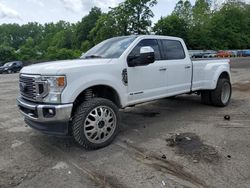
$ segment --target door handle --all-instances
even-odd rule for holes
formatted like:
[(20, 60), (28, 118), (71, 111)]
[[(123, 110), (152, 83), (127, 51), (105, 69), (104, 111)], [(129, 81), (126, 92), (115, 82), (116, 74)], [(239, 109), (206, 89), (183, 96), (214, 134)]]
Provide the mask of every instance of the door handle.
[(166, 71), (168, 69), (163, 67), (158, 70), (160, 71)]
[(185, 69), (190, 69), (191, 67), (192, 66), (189, 65), (185, 66)]

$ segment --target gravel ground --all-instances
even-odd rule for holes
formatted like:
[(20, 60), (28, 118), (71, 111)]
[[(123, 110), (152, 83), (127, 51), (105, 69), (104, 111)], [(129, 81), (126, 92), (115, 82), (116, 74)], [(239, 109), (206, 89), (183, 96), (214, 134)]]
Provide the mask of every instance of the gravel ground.
[[(250, 58), (238, 58), (231, 60), (233, 89), (232, 101), (228, 107), (224, 108), (202, 105), (198, 96), (194, 95), (187, 95), (179, 96), (175, 99), (164, 99), (121, 110), (122, 122), (121, 131), (114, 143), (107, 147), (96, 151), (87, 151), (79, 147), (69, 138), (58, 138), (44, 135), (26, 126), (15, 105), (15, 99), (18, 94), (18, 74), (8, 75), (0, 75), (0, 187), (84, 187), (89, 188), (93, 187), (138, 188), (154, 187), (185, 188), (191, 187), (250, 188), (250, 73)], [(230, 121), (224, 119), (224, 115), (230, 115)]]

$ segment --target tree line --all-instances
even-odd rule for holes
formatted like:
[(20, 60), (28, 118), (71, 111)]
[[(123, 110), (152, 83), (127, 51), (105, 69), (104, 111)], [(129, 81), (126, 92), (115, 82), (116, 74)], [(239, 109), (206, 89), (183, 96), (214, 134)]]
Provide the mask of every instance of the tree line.
[(214, 50), (225, 49), (245, 49), (250, 48), (250, 5), (240, 0), (228, 0), (224, 3), (220, 5), (216, 5), (216, 0), (197, 0), (193, 6), (189, 0), (179, 0), (176, 4), (174, 11), (170, 15), (160, 18), (152, 27), (152, 19), (154, 15), (151, 8), (157, 4), (157, 0), (125, 0), (116, 7), (112, 8), (106, 13), (102, 12), (99, 7), (93, 7), (88, 14), (81, 19), (78, 23), (71, 23), (63, 21), (56, 23), (47, 23), (43, 25), (38, 23), (29, 23), (24, 25), (12, 24), (4, 24), (0, 25), (0, 62), (5, 62), (15, 60), (20, 60), (26, 62), (31, 62), (77, 58), (84, 52), (98, 43), (108, 38), (122, 35), (141, 34), (148, 34), (152, 33), (162, 35), (176, 36), (184, 39), (189, 49), (196, 49), (203, 50), (210, 49)]

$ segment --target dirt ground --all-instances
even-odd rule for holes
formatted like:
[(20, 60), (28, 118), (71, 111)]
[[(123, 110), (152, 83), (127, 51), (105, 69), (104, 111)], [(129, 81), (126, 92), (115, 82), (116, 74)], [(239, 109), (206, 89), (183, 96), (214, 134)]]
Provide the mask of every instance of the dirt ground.
[[(199, 96), (193, 95), (187, 95), (179, 96), (175, 99), (164, 99), (121, 110), (122, 122), (121, 132), (111, 146), (95, 151), (87, 151), (79, 147), (69, 138), (58, 138), (44, 135), (26, 126), (15, 105), (15, 99), (18, 94), (18, 74), (8, 75), (0, 75), (0, 187), (85, 187), (142, 188), (159, 188), (163, 187), (174, 188), (206, 187), (223, 188), (250, 188), (250, 182), (250, 58), (232, 59), (232, 73), (233, 91), (232, 100), (229, 106), (224, 108), (202, 105)], [(225, 120), (224, 115), (229, 115), (231, 120)]]

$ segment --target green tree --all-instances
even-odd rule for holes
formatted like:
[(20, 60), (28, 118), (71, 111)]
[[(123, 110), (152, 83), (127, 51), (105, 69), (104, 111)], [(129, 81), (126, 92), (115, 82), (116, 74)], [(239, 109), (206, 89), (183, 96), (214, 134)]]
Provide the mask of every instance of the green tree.
[(122, 35), (123, 31), (124, 30), (120, 30), (119, 23), (114, 19), (113, 15), (113, 11), (108, 12), (110, 13), (104, 14), (98, 19), (98, 20), (95, 27), (90, 31), (89, 38), (90, 41), (87, 43), (89, 43), (88, 47), (90, 47), (108, 38), (109, 38), (117, 36)]
[(29, 37), (24, 44), (25, 45), (22, 45), (18, 51), (18, 58), (23, 61), (32, 61), (37, 59), (38, 55), (38, 50), (36, 44), (35, 46), (35, 42), (33, 38)]
[(186, 39), (187, 39), (187, 24), (184, 19), (180, 17), (175, 14), (173, 14), (164, 18), (161, 18), (155, 25), (153, 29), (153, 31), (156, 33), (154, 34), (162, 35), (175, 36), (180, 37)]
[(88, 15), (82, 18), (81, 22), (80, 22), (76, 25), (75, 38), (75, 47), (79, 49), (81, 46), (83, 42), (87, 40), (90, 32), (95, 26), (97, 21), (102, 14), (101, 9), (96, 7), (95, 7), (93, 8), (92, 8)]
[(149, 32), (149, 28), (151, 25), (152, 24), (151, 19), (154, 15), (151, 9), (153, 6), (157, 4), (157, 0), (126, 0), (124, 3), (124, 9), (125, 9), (127, 14), (126, 17), (128, 20), (129, 26), (128, 26), (130, 33), (135, 34), (148, 34)]
[(212, 34), (210, 28), (211, 24), (210, 23), (212, 14), (211, 9), (211, 1), (207, 0), (196, 0), (195, 4), (192, 9), (192, 24), (188, 33), (188, 37), (189, 45), (191, 49), (203, 49), (201, 50), (211, 49), (212, 40)]
[(66, 48), (57, 49), (56, 47), (49, 47), (45, 59), (52, 60), (62, 60), (71, 59), (75, 59), (80, 57), (81, 53), (79, 50), (66, 49)]
[(1, 45), (0, 46), (0, 62), (4, 63), (10, 61), (12, 61), (16, 59), (15, 49), (9, 46)]
[(184, 20), (185, 20), (185, 22), (189, 25), (191, 25), (192, 19), (192, 6), (189, 0), (179, 0), (177, 3), (173, 12), (173, 14)]
[(145, 34), (149, 33), (150, 28), (151, 24), (151, 19), (154, 15), (150, 8), (154, 6), (158, 1), (155, 0), (126, 0), (125, 2), (121, 3), (116, 7), (111, 9), (108, 13), (102, 15), (98, 20), (95, 27), (91, 30), (88, 38), (90, 46), (92, 46), (106, 39), (111, 37), (123, 35), (138, 34)]
[(212, 38), (213, 42), (212, 48), (222, 49), (240, 49), (249, 48), (250, 46), (250, 20), (249, 16), (250, 10), (250, 6), (244, 3), (236, 1), (228, 1), (230, 2), (224, 4), (223, 6), (218, 12), (214, 13), (214, 14), (211, 20), (211, 31), (213, 34)]

